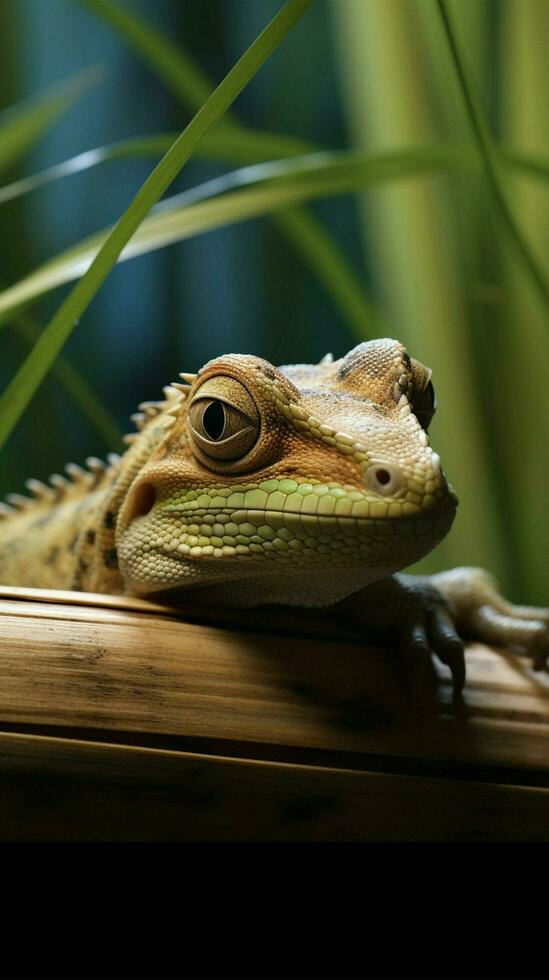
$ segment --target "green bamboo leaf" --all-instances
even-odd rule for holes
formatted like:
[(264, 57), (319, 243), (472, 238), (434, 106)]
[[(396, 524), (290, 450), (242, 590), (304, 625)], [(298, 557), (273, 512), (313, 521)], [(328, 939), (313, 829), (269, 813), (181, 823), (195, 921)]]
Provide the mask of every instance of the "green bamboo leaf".
[(541, 182), (545, 183), (549, 181), (549, 159), (541, 155), (516, 151), (515, 150), (498, 148), (498, 152), (503, 163), (518, 175), (522, 175)]
[[(172, 132), (143, 137), (133, 137), (85, 151), (34, 174), (0, 187), (0, 205), (61, 179), (83, 172), (96, 166), (121, 160), (151, 157), (161, 157), (177, 139), (178, 133)], [(239, 163), (260, 162), (279, 155), (286, 157), (314, 152), (318, 148), (307, 142), (288, 137), (285, 147), (282, 138), (268, 133), (254, 133), (243, 151), (240, 136), (232, 131), (216, 131), (206, 134), (196, 152), (197, 157), (208, 159), (232, 159)], [(284, 153), (268, 153), (275, 139), (278, 151), (285, 149)]]
[[(307, 200), (350, 193), (367, 187), (462, 166), (461, 157), (452, 150), (431, 147), (426, 150), (418, 149), (379, 154), (351, 154), (347, 152), (329, 152), (246, 167), (208, 182), (164, 201), (146, 218), (118, 257), (118, 261), (123, 261), (225, 225), (269, 214)], [(45, 263), (29, 275), (0, 294), (0, 323), (7, 321), (14, 312), (53, 289), (85, 274), (98, 250), (110, 234), (108, 229), (86, 239)]]
[[(363, 340), (368, 333), (385, 331), (383, 320), (333, 239), (325, 231), (322, 223), (305, 211), (294, 208), (292, 213), (273, 215), (280, 228), (327, 290), (336, 307), (343, 315), (358, 340)], [(0, 205), (55, 181), (82, 172), (95, 166), (120, 160), (162, 155), (173, 142), (176, 134), (168, 133), (145, 137), (135, 137), (84, 152), (34, 175), (22, 179), (0, 188)], [(241, 137), (229, 132), (214, 132), (206, 136), (198, 148), (196, 155), (217, 158), (236, 157), (249, 158), (252, 154), (248, 143), (242, 152)], [(526, 154), (509, 151), (500, 151), (503, 162), (511, 169), (543, 182), (549, 181), (549, 161)], [(468, 169), (480, 168), (477, 151), (465, 146), (445, 146), (442, 152), (457, 155), (452, 167)], [(281, 139), (268, 133), (250, 133), (257, 141), (257, 158), (262, 159), (270, 141)], [(290, 154), (297, 149), (297, 141), (289, 137), (287, 150)], [(441, 147), (430, 149), (440, 159)], [(428, 146), (420, 149), (426, 155), (431, 151)]]
[(99, 165), (125, 159), (153, 157), (161, 157), (172, 145), (178, 134), (174, 132), (147, 137), (130, 138), (82, 152), (68, 159), (43, 170), (0, 187), (0, 205), (59, 180), (85, 171)]
[[(57, 181), (86, 171), (96, 166), (129, 159), (157, 158), (162, 156), (177, 138), (177, 133), (171, 132), (142, 137), (132, 137), (86, 151), (34, 174), (0, 187), (0, 205)], [(412, 148), (415, 153), (417, 148), (425, 159), (432, 153), (434, 161), (454, 170), (477, 171), (482, 167), (474, 145), (456, 144), (440, 144), (433, 146), (422, 146)], [(501, 161), (510, 172), (543, 183), (549, 183), (549, 158), (535, 154), (498, 147), (497, 151)], [(199, 158), (222, 159), (238, 156), (239, 146), (242, 158), (247, 160), (251, 154), (248, 149), (242, 151), (240, 138), (229, 132), (219, 133), (215, 131), (206, 135), (194, 154)], [(257, 139), (257, 163), (265, 159), (265, 149), (271, 140), (281, 138), (267, 133), (247, 133)], [(298, 152), (298, 142), (289, 136), (286, 156), (296, 156)], [(312, 148), (304, 141), (299, 146), (300, 154), (309, 154)], [(400, 179), (401, 174), (397, 172), (396, 179)], [(399, 154), (407, 151), (395, 150)]]
[(286, 4), (256, 39), (204, 104), (142, 186), (127, 209), (107, 237), (85, 274), (59, 308), (30, 354), (0, 399), (0, 446), (4, 444), (20, 416), (85, 310), (117, 261), (121, 252), (150, 211), (191, 156), (195, 147), (208, 130), (217, 122), (285, 36), (310, 6), (311, 0), (287, 0)]
[[(121, 36), (141, 59), (167, 86), (182, 106), (193, 111), (197, 111), (215, 87), (212, 82), (180, 45), (175, 45), (170, 38), (160, 32), (148, 21), (142, 20), (135, 10), (130, 11), (106, 0), (75, 0), (82, 6), (101, 18)], [(224, 157), (234, 164), (243, 164), (266, 161), (272, 158), (306, 154), (320, 148), (304, 140), (283, 134), (252, 130), (241, 125), (230, 113), (226, 113), (218, 128), (205, 141), (202, 149), (205, 154)]]
[(72, 78), (59, 84), (40, 94), (6, 109), (0, 115), (0, 173), (7, 171), (18, 159), (26, 153), (72, 104), (86, 91), (104, 77), (104, 71), (98, 67), (91, 67), (79, 73)]
[[(130, 11), (107, 0), (75, 0), (82, 6), (101, 18), (121, 36), (141, 59), (167, 86), (181, 105), (196, 112), (211, 93), (214, 86), (211, 80), (185, 51), (181, 45), (174, 44), (171, 39), (159, 31), (148, 21), (142, 20), (135, 10)], [(318, 148), (303, 140), (283, 134), (252, 130), (241, 125), (228, 111), (217, 129), (216, 135), (223, 150), (233, 163), (261, 162), (276, 157), (283, 157), (311, 152)]]

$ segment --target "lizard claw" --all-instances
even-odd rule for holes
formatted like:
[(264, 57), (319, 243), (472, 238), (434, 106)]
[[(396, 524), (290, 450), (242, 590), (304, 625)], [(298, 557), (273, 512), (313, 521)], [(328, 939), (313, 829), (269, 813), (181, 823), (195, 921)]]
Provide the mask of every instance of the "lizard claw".
[(461, 694), (465, 681), (465, 664), (464, 643), (456, 631), (454, 624), (450, 615), (444, 607), (436, 606), (430, 614), (431, 637), (433, 648), (440, 660), (450, 668), (452, 676), (455, 696)]
[(464, 644), (457, 631), (449, 604), (430, 579), (398, 574), (367, 587), (360, 594), (350, 596), (340, 605), (373, 636), (386, 635), (397, 637), (404, 663), (411, 700), (415, 701), (421, 694), (427, 674), (432, 671), (432, 662), (434, 656), (451, 669), (455, 698), (459, 697), (465, 682), (465, 667)]
[(340, 603), (372, 635), (395, 634), (399, 637), (412, 700), (416, 699), (422, 689), (427, 669), (434, 655), (451, 669), (455, 699), (459, 697), (465, 682), (464, 637), (493, 645), (519, 647), (531, 657), (534, 671), (543, 669), (549, 657), (549, 609), (514, 605), (501, 596), (494, 577), (480, 568), (457, 568), (429, 576), (415, 576), (399, 573), (371, 585)]
[(442, 604), (435, 604), (431, 599), (425, 608), (418, 604), (412, 617), (404, 624), (401, 634), (401, 649), (406, 662), (412, 701), (418, 697), (422, 689), (427, 668), (430, 664), (434, 655), (451, 669), (455, 697), (460, 697), (465, 681), (465, 667), (464, 644), (456, 631), (450, 615)]

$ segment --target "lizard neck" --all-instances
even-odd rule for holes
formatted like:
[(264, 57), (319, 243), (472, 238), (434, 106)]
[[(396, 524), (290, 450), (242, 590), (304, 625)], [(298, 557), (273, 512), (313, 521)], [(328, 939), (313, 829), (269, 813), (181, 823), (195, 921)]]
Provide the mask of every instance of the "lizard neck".
[(81, 488), (71, 488), (60, 501), (33, 502), (5, 520), (0, 525), (0, 580), (4, 584), (36, 588), (79, 589), (86, 569), (86, 555), (90, 548), (93, 537), (93, 526), (94, 516), (107, 491), (105, 487), (86, 492)]
[(168, 386), (164, 391), (165, 401), (142, 403), (143, 413), (132, 416), (139, 431), (124, 438), (129, 447), (122, 457), (110, 453), (107, 464), (91, 456), (86, 462), (87, 470), (70, 463), (66, 468), (69, 479), (57, 475), (50, 478), (49, 485), (33, 479), (26, 482), (33, 499), (16, 494), (8, 495), (7, 504), (0, 503), (0, 581), (7, 585), (86, 591), (117, 594), (124, 592), (124, 582), (119, 570), (116, 546), (116, 525), (118, 514), (133, 480), (163, 438), (170, 410), (184, 397), (175, 389)]

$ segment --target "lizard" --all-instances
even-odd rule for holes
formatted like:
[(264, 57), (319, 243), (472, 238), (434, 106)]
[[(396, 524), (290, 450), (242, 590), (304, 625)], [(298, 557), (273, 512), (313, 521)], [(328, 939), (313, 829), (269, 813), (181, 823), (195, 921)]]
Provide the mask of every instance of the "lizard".
[(197, 374), (181, 373), (181, 380), (163, 388), (164, 399), (140, 404), (124, 455), (110, 454), (105, 462), (90, 456), (85, 468), (68, 463), (65, 476), (53, 475), (48, 484), (28, 479), (31, 497), (10, 493), (0, 508), (0, 582), (7, 585), (131, 595), (178, 603), (189, 601), (240, 607), (276, 604), (310, 607), (329, 606), (372, 632), (395, 635), (416, 679), (435, 653), (451, 669), (456, 696), (465, 684), (464, 636), (527, 649), (537, 670), (544, 666), (549, 648), (549, 610), (513, 605), (502, 597), (491, 574), (479, 568), (459, 568), (425, 577), (401, 572), (433, 549), (450, 530), (459, 502), (430, 443), (428, 429), (436, 407), (431, 372), (394, 339), (385, 338), (362, 342), (338, 360), (327, 354), (319, 363), (276, 366), (255, 355), (226, 354), (209, 361)]

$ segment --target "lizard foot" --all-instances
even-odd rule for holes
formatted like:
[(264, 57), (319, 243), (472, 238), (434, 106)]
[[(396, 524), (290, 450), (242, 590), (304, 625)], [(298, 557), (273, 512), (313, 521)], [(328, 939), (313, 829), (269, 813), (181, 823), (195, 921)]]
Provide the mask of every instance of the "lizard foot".
[(514, 605), (501, 596), (495, 578), (483, 569), (464, 567), (428, 576), (415, 576), (400, 573), (371, 585), (342, 601), (339, 606), (373, 636), (390, 635), (398, 639), (405, 665), (412, 697), (418, 696), (434, 655), (451, 669), (455, 698), (461, 694), (465, 681), (464, 638), (481, 641), (493, 645), (517, 647), (531, 657), (534, 670), (542, 670), (549, 655), (549, 609)]
[(455, 626), (450, 606), (439, 590), (432, 585), (429, 578), (398, 574), (369, 586), (341, 602), (340, 606), (372, 636), (391, 636), (397, 639), (404, 664), (411, 699), (415, 701), (424, 687), (426, 678), (432, 671), (432, 662), (434, 655), (451, 669), (455, 697), (461, 693), (465, 680), (464, 644)]
[(533, 670), (543, 670), (549, 655), (549, 609), (511, 604), (499, 592), (497, 582), (491, 574), (480, 568), (464, 567), (429, 576), (429, 581), (446, 599), (459, 631), (463, 635), (489, 644), (521, 647), (532, 659)]
[(427, 586), (417, 587), (417, 602), (403, 621), (400, 632), (401, 652), (405, 661), (412, 699), (416, 700), (422, 690), (434, 655), (450, 668), (453, 684), (454, 696), (458, 697), (463, 689), (466, 673), (465, 664), (464, 643), (456, 630), (454, 623), (443, 599)]

